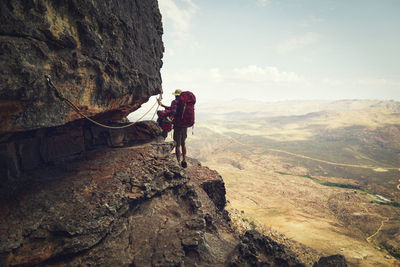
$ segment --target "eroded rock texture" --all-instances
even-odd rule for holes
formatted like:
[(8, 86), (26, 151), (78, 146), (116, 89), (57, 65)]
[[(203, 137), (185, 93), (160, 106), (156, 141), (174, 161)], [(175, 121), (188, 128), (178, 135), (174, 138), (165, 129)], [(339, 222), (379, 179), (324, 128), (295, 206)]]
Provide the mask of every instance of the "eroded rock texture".
[(287, 266), (300, 266), (299, 262), (282, 245), (274, 249), (261, 236), (253, 233), (242, 240), (232, 232), (222, 208), (225, 204), (214, 194), (210, 194), (210, 188), (215, 188), (222, 194), (221, 184), (222, 180), (217, 173), (199, 165), (191, 164), (186, 171), (177, 165), (175, 157), (171, 152), (174, 144), (162, 142), (151, 142), (130, 147), (94, 149), (85, 153), (85, 157), (79, 160), (74, 160), (23, 173), (17, 185), (2, 189), (0, 204), (0, 266), (9, 266), (191, 266), (254, 266), (259, 263), (285, 264)]
[(161, 88), (160, 70), (163, 50), (161, 17), (156, 0), (118, 0), (102, 1), (80, 0), (59, 1), (41, 0), (1, 0), (0, 6), (0, 133), (12, 132), (61, 125), (80, 118), (77, 113), (55, 96), (54, 92), (46, 85), (44, 74), (51, 74), (54, 83), (61, 93), (75, 104), (88, 116), (102, 114), (97, 119), (106, 120), (111, 118), (115, 121), (135, 110), (152, 95), (160, 94)]
[[(22, 173), (42, 168), (51, 165), (56, 165), (67, 160), (82, 159), (85, 157), (85, 153), (94, 149), (99, 149), (117, 147), (121, 147), (148, 141), (157, 137), (161, 134), (161, 130), (154, 121), (145, 121), (139, 122), (129, 127), (121, 129), (109, 129), (98, 126), (84, 120), (80, 120), (62, 126), (46, 128), (6, 135), (0, 137), (0, 188), (7, 186), (5, 181), (20, 181)], [(119, 123), (109, 123), (114, 126), (121, 126), (126, 125)]]
[(278, 243), (254, 230), (251, 230), (246, 232), (242, 238), (242, 242), (237, 246), (233, 257), (230, 266), (234, 267), (255, 266), (293, 266), (300, 267), (305, 266), (296, 257), (293, 252), (292, 252), (283, 245)]

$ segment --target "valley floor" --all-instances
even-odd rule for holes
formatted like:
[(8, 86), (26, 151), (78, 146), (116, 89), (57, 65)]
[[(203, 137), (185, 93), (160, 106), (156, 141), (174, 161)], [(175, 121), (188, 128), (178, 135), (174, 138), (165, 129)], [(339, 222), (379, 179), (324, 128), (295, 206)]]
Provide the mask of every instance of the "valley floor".
[[(280, 158), (272, 155), (257, 155), (253, 161), (244, 155), (220, 152), (214, 155), (211, 160), (205, 162), (206, 165), (217, 170), (223, 176), (227, 190), (227, 197), (233, 207), (242, 212), (247, 216), (283, 233), (288, 237), (327, 255), (340, 253), (344, 255), (352, 266), (400, 266), (400, 262), (379, 247), (379, 242), (388, 232), (381, 233), (381, 229), (388, 225), (392, 230), (399, 227), (399, 213), (393, 213), (393, 208), (372, 204), (370, 195), (362, 191), (324, 186), (304, 177), (293, 175), (284, 175), (279, 172), (290, 170), (293, 173), (302, 174), (308, 171), (300, 167), (283, 166)], [(234, 167), (230, 164), (220, 163), (223, 158), (228, 159), (232, 162), (240, 163), (240, 169)]]
[[(350, 100), (322, 104), (318, 109), (310, 103), (289, 102), (263, 104), (255, 110), (253, 106), (213, 107), (207, 109), (208, 113), (204, 113), (202, 120), (196, 123), (195, 135), (188, 138), (189, 153), (206, 165), (218, 171), (226, 183), (227, 197), (233, 209), (238, 210), (238, 214), (250, 221), (249, 226), (253, 227), (258, 224), (278, 230), (289, 238), (304, 244), (318, 252), (327, 255), (339, 253), (345, 255), (351, 266), (400, 266), (400, 166), (400, 103), (392, 102)], [(264, 109), (265, 114), (259, 113)]]

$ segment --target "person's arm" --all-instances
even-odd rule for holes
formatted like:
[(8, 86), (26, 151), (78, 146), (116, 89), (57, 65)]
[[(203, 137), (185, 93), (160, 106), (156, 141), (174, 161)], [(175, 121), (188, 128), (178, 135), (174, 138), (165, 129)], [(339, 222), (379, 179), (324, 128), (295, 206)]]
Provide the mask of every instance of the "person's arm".
[(171, 107), (163, 105), (160, 99), (157, 99), (159, 105), (167, 110), (171, 109), (169, 108)]

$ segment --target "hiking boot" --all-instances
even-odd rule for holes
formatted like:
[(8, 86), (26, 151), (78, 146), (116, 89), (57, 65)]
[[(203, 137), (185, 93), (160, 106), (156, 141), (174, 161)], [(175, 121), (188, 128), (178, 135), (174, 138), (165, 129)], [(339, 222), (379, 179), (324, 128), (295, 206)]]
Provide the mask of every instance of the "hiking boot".
[(187, 162), (186, 161), (182, 161), (181, 166), (184, 168), (188, 167), (187, 166)]

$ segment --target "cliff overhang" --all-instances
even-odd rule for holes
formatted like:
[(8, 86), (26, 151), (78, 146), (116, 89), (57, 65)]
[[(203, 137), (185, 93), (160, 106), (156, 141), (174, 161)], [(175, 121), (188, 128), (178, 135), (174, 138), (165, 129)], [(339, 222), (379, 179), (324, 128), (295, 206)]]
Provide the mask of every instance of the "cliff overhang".
[(161, 17), (156, 0), (138, 1), (87, 1), (73, 0), (69, 1), (23, 0), (1, 1), (0, 32), (0, 134), (57, 126), (82, 118), (64, 102), (60, 100), (46, 83), (45, 75), (51, 75), (58, 90), (87, 116), (96, 116), (103, 121), (120, 119), (135, 110), (151, 96), (161, 93), (161, 71), (163, 50)]

